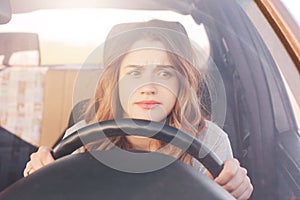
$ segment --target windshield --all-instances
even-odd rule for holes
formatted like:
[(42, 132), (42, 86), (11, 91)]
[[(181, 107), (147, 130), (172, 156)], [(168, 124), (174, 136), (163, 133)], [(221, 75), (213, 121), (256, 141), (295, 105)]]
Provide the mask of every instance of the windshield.
[(61, 9), (59, 10), (40, 10), (28, 13), (14, 14), (9, 24), (3, 25), (0, 28), (0, 32), (32, 32), (38, 34), (40, 42), (41, 58), (41, 65), (59, 65), (74, 64), (79, 65), (83, 63), (91, 52), (100, 45), (102, 45), (109, 30), (116, 24), (125, 22), (142, 21), (146, 21), (154, 18), (167, 20), (170, 21), (179, 21), (187, 27), (187, 31), (190, 37), (200, 48), (204, 49), (209, 54), (209, 45), (206, 33), (203, 26), (196, 25), (191, 16), (185, 16), (169, 11), (140, 11), (109, 9), (73, 9), (67, 10)]

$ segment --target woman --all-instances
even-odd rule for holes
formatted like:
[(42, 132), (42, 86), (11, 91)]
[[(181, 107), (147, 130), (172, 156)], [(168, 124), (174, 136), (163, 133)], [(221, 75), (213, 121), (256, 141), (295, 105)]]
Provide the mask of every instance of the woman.
[[(143, 119), (165, 123), (180, 129), (198, 138), (224, 161), (224, 168), (215, 181), (238, 199), (249, 199), (253, 189), (246, 170), (240, 166), (238, 161), (233, 158), (229, 141), (227, 135), (213, 123), (205, 120), (201, 113), (205, 110), (204, 105), (198, 105), (204, 89), (203, 78), (199, 71), (198, 62), (184, 27), (179, 22), (169, 22), (158, 20), (152, 20), (148, 22), (121, 24), (114, 26), (106, 40), (104, 48), (104, 71), (99, 79), (95, 94), (85, 114), (85, 119), (74, 126), (78, 128), (99, 121), (127, 118)], [(107, 150), (117, 146), (126, 150), (159, 151), (178, 158), (190, 165), (198, 167), (200, 171), (205, 172), (212, 178), (210, 174), (201, 165), (197, 166), (191, 157), (173, 146), (153, 139), (134, 136), (112, 138), (84, 146), (86, 150)], [(51, 149), (47, 147), (40, 147), (38, 151), (31, 155), (31, 160), (27, 163), (24, 173), (25, 177), (40, 168), (54, 161), (50, 154)], [(64, 134), (69, 135), (73, 127)]]

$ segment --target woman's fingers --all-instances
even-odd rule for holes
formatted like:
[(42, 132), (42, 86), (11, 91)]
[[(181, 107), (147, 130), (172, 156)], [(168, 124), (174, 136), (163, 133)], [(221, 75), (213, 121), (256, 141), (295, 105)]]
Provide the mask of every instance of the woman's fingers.
[(46, 165), (47, 165), (54, 161), (54, 160), (51, 154), (51, 149), (48, 147), (43, 146), (39, 148), (37, 152), (31, 154), (30, 159), (30, 161), (26, 164), (26, 168), (25, 168), (23, 173), (24, 177), (25, 177), (39, 169)]
[(215, 180), (215, 182), (216, 182), (233, 195), (236, 199), (243, 200), (249, 199), (252, 193), (253, 189), (250, 179), (247, 175), (247, 171), (245, 168), (241, 167), (237, 159), (230, 159), (224, 162), (224, 167), (220, 174)]
[(253, 186), (251, 184), (249, 177), (246, 177), (240, 186), (235, 190), (231, 193), (231, 194), (239, 200), (246, 200), (250, 197), (253, 190)]
[(39, 148), (40, 155), (42, 164), (44, 166), (53, 162), (54, 160), (54, 159), (51, 154), (52, 149), (48, 147), (42, 146), (43, 147)]
[(39, 169), (39, 168), (43, 167), (43, 165), (40, 159), (40, 156), (38, 152), (31, 154), (30, 159), (30, 161), (29, 166), (35, 170)]
[(243, 194), (239, 196), (238, 199), (239, 200), (248, 200), (250, 197), (253, 191), (253, 187), (251, 183), (249, 184), (251, 184), (249, 188), (248, 186), (247, 189), (242, 193)]
[(224, 162), (224, 167), (220, 174), (219, 175), (215, 180), (215, 182), (222, 186), (224, 186), (231, 180), (232, 180), (238, 171), (239, 165), (240, 165), (238, 160), (236, 159), (229, 159)]
[(31, 173), (33, 172), (30, 172), (34, 169), (33, 168), (30, 164), (30, 163), (29, 161), (26, 165), (26, 166), (23, 172), (23, 176), (25, 177), (29, 175)]
[(244, 180), (247, 176), (247, 170), (243, 168), (239, 167), (236, 172), (234, 176), (233, 176), (231, 180), (230, 180), (224, 185), (223, 186), (226, 190), (230, 192), (234, 192), (243, 184)]

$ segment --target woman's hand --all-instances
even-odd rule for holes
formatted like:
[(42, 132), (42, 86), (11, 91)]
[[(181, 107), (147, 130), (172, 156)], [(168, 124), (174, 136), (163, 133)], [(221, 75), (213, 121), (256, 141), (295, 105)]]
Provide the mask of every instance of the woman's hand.
[(26, 168), (25, 168), (23, 173), (24, 177), (25, 177), (39, 169), (53, 162), (54, 160), (51, 154), (51, 148), (43, 146), (40, 146), (37, 152), (31, 154), (30, 159), (30, 161), (26, 164)]
[(245, 200), (249, 199), (252, 193), (253, 189), (250, 179), (247, 175), (247, 171), (245, 168), (241, 167), (239, 162), (237, 159), (231, 158), (233, 159), (226, 160), (224, 163), (224, 167), (219, 176), (213, 180), (225, 189), (230, 193), (237, 199), (240, 200)]

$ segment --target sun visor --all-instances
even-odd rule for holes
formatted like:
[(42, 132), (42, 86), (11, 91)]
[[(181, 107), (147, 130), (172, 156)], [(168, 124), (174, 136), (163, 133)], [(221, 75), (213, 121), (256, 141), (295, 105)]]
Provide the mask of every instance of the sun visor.
[(1, 0), (0, 3), (0, 24), (5, 24), (9, 22), (11, 18), (11, 12), (10, 1), (8, 0)]

